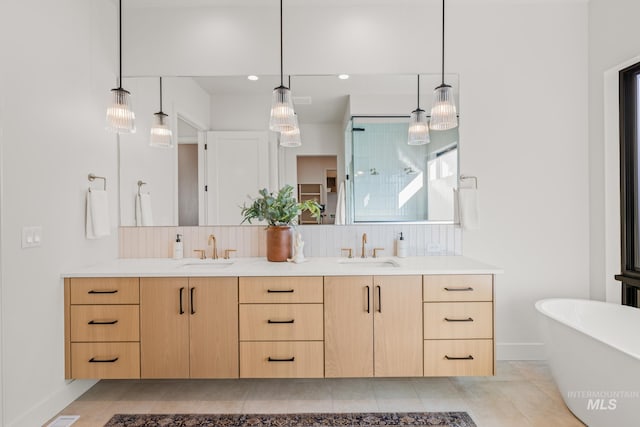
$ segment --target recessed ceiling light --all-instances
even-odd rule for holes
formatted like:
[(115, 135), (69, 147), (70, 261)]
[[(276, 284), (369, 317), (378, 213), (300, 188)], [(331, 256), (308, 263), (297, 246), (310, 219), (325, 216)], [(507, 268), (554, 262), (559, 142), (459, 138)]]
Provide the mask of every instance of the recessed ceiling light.
[(260, 78), (258, 76), (254, 75), (249, 75), (247, 78), (252, 81), (256, 81)]
[(348, 78), (351, 77), (347, 74), (342, 74), (338, 75), (338, 78), (342, 80), (350, 79)]

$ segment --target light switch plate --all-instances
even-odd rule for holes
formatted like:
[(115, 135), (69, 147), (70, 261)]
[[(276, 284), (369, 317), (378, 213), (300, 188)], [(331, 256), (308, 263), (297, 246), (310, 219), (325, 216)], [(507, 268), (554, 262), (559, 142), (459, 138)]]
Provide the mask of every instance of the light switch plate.
[(22, 248), (30, 248), (37, 247), (41, 246), (42, 240), (42, 226), (26, 226), (22, 228)]

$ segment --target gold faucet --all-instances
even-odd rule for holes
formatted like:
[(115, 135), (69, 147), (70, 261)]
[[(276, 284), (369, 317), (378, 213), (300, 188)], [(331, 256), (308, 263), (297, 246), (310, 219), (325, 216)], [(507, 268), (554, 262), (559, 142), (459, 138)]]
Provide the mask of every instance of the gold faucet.
[(216, 260), (217, 258), (218, 260), (217, 248), (217, 244), (215, 236), (212, 233), (208, 238), (208, 245), (213, 244), (212, 255), (212, 259)]
[(365, 246), (367, 242), (367, 234), (365, 233), (363, 233), (362, 238), (362, 245), (361, 258), (366, 258), (366, 250)]
[(373, 258), (378, 258), (378, 256), (377, 252), (380, 251), (384, 250), (384, 248), (377, 247), (373, 249)]
[(201, 249), (197, 249), (193, 251), (198, 254), (198, 258), (201, 259), (206, 259), (205, 254), (205, 250)]
[(230, 259), (230, 254), (231, 252), (235, 252), (238, 250), (234, 249), (226, 249), (224, 252), (224, 259)]

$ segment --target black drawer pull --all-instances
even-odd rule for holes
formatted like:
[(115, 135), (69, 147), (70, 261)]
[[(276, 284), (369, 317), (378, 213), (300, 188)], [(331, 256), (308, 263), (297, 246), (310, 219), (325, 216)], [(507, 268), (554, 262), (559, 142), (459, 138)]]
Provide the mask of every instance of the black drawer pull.
[(182, 315), (184, 314), (183, 303), (183, 293), (185, 288), (183, 287), (182, 286), (179, 290), (179, 314)]
[(194, 305), (194, 294), (195, 288), (191, 287), (193, 288), (190, 288), (190, 310), (192, 311), (190, 311), (192, 315), (196, 313)]
[(475, 289), (471, 287), (461, 288), (451, 288), (445, 287), (444, 290), (447, 291), (451, 292), (452, 291), (472, 291)]
[(112, 325), (117, 323), (118, 321), (119, 320), (105, 321), (100, 321), (92, 320), (87, 323), (90, 325)]
[(92, 357), (89, 361), (89, 363), (113, 363), (115, 362), (120, 358), (116, 357), (112, 359), (97, 359)]
[(274, 320), (268, 319), (268, 324), (292, 324), (294, 323), (294, 319), (288, 320), (278, 321), (280, 320)]
[(268, 289), (267, 292), (270, 293), (294, 293), (294, 289), (282, 290), (276, 290)]
[(445, 359), (448, 360), (474, 360), (473, 356), (471, 355), (464, 357), (451, 357), (447, 355), (445, 355)]
[(268, 357), (268, 362), (294, 362), (295, 358), (295, 357), (288, 358), (284, 359), (280, 358), (276, 358)]
[(474, 321), (473, 318), (469, 317), (465, 319), (456, 319), (446, 318), (445, 316), (444, 320), (448, 322), (472, 322)]
[(90, 290), (89, 289), (88, 294), (114, 294), (118, 292), (118, 290)]

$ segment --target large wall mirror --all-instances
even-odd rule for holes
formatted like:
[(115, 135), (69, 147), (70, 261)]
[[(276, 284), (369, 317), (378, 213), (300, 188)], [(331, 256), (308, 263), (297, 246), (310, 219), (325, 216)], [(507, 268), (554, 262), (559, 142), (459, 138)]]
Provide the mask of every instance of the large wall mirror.
[[(163, 109), (171, 118), (174, 142), (171, 148), (150, 147), (148, 141), (152, 115), (159, 109), (158, 77), (125, 77), (126, 88), (134, 94), (137, 134), (120, 135), (120, 222), (121, 226), (239, 225), (241, 206), (262, 187), (276, 190), (287, 183), (295, 187), (299, 199), (316, 198), (324, 208), (321, 222), (325, 224), (404, 222), (453, 222), (453, 192), (458, 182), (458, 129), (431, 132), (431, 143), (419, 146), (408, 146), (407, 141), (408, 116), (417, 104), (417, 75), (353, 75), (343, 79), (333, 75), (296, 75), (289, 78), (301, 131), (302, 147), (280, 148), (277, 133), (268, 131), (271, 92), (279, 83), (279, 76), (260, 76), (254, 81), (245, 76), (211, 77), (163, 77)], [(440, 83), (440, 75), (421, 74), (420, 106), (429, 113), (433, 88)], [(454, 74), (445, 76), (457, 95), (458, 79)], [(302, 223), (313, 223), (309, 218), (301, 218)]]

